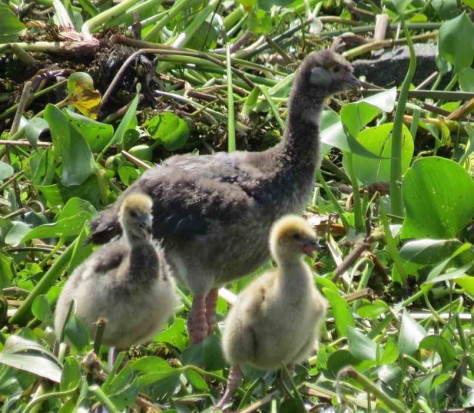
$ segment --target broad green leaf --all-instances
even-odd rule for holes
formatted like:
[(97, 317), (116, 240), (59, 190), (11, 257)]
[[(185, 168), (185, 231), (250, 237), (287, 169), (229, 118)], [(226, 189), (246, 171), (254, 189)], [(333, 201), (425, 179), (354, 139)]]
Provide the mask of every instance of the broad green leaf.
[(65, 359), (61, 378), (60, 387), (62, 392), (73, 390), (78, 388), (81, 382), (82, 376), (81, 368), (79, 363), (75, 357), (70, 356)]
[(383, 349), (383, 353), (381, 358), (380, 360), (380, 364), (385, 364), (390, 365), (393, 363), (395, 363), (399, 356), (399, 350), (397, 345), (393, 340), (389, 338), (386, 343)]
[(174, 151), (182, 148), (187, 142), (189, 135), (189, 129), (187, 123), (177, 115), (171, 112), (165, 112), (154, 117), (145, 125), (148, 132), (152, 137), (154, 139), (166, 149), (170, 151)]
[(419, 344), (426, 335), (426, 332), (423, 327), (419, 324), (409, 315), (408, 311), (403, 311), (402, 317), (399, 336), (398, 343), (398, 347), (401, 354), (405, 354), (410, 355), (414, 353), (418, 348)]
[(439, 30), (438, 50), (440, 57), (453, 64), (456, 72), (460, 73), (463, 69), (471, 66), (474, 56), (474, 25), (466, 13), (463, 13), (453, 19), (444, 23)]
[(389, 310), (389, 306), (384, 301), (380, 300), (376, 300), (371, 304), (365, 305), (358, 307), (356, 311), (358, 315), (359, 315), (363, 318), (375, 319), (379, 317), (380, 315), (385, 313)]
[(41, 134), (50, 129), (45, 119), (38, 117), (34, 117), (29, 119), (24, 129), (26, 138), (27, 138), (34, 148), (37, 148), (37, 143)]
[(223, 369), (226, 365), (224, 360), (220, 343), (220, 338), (215, 335), (211, 335), (204, 340), (203, 342), (189, 346), (182, 354), (182, 359), (184, 364), (191, 364), (199, 366), (209, 371), (214, 371)]
[(359, 364), (361, 360), (353, 355), (350, 351), (344, 349), (342, 350), (338, 350), (331, 354), (328, 359), (327, 366), (329, 372), (335, 377), (336, 377), (339, 371), (343, 368), (349, 365), (355, 366), (355, 365)]
[(376, 360), (377, 352), (377, 345), (369, 338), (363, 334), (358, 330), (352, 327), (347, 327), (348, 346), (349, 350), (354, 356), (363, 360)]
[(72, 125), (81, 131), (82, 136), (86, 139), (90, 147), (93, 152), (99, 152), (104, 149), (113, 137), (114, 131), (111, 125), (98, 122), (85, 116), (78, 114), (68, 110), (65, 110), (65, 114)]
[(165, 330), (155, 337), (155, 341), (160, 342), (167, 343), (175, 347), (180, 351), (183, 351), (186, 347), (188, 343), (186, 324), (184, 318), (178, 317), (170, 327)]
[(466, 292), (467, 293), (471, 295), (471, 297), (474, 297), (474, 276), (465, 276), (467, 277), (458, 278), (454, 280), (456, 284), (457, 284), (463, 288)]
[(403, 16), (407, 6), (413, 1), (410, 0), (384, 0), (384, 3), (393, 10), (395, 10), (399, 16)]
[(41, 321), (45, 323), (49, 322), (53, 319), (53, 315), (46, 294), (38, 295), (34, 300), (32, 304), (32, 312), (35, 317)]
[(5, 238), (5, 243), (12, 246), (16, 246), (21, 243), (22, 238), (31, 230), (31, 227), (25, 223), (20, 221), (13, 221), (13, 226), (8, 232)]
[(21, 30), (25, 29), (26, 26), (17, 18), (13, 12), (6, 3), (0, 2), (0, 43), (7, 43), (16, 41), (18, 39), (18, 35)]
[(461, 90), (465, 92), (474, 92), (474, 69), (471, 67), (467, 67), (462, 69), (458, 76), (460, 87), (461, 85)]
[(249, 15), (248, 20), (248, 28), (253, 34), (258, 35), (267, 34), (272, 28), (272, 23), (270, 13), (264, 10), (260, 9), (254, 8)]
[(51, 238), (63, 236), (68, 237), (78, 235), (82, 230), (88, 221), (96, 214), (96, 210), (88, 201), (75, 197), (70, 199), (58, 215), (56, 222), (49, 224), (44, 224), (32, 229), (23, 237), (22, 242), (36, 238)]
[(400, 257), (408, 261), (426, 265), (435, 264), (448, 257), (463, 244), (457, 239), (440, 240), (430, 239), (420, 239), (407, 242), (400, 250)]
[(61, 183), (66, 187), (83, 184), (88, 178), (96, 172), (97, 168), (90, 149), (86, 141), (78, 129), (69, 122), (67, 116), (53, 105), (48, 104), (45, 110), (44, 117), (50, 126), (56, 158), (62, 157), (62, 176)]
[(326, 297), (330, 303), (332, 309), (332, 313), (334, 317), (338, 337), (343, 337), (347, 336), (347, 327), (355, 327), (355, 322), (351, 311), (347, 303), (344, 299), (339, 293), (327, 288), (323, 288), (323, 292)]
[(14, 170), (12, 166), (4, 162), (1, 162), (0, 160), (0, 181), (2, 181), (14, 174)]
[(59, 384), (61, 377), (61, 366), (54, 355), (39, 344), (15, 335), (11, 335), (6, 341), (0, 356), (0, 362), (11, 367), (29, 372), (41, 377), (46, 378)]
[(459, 164), (447, 159), (435, 157), (417, 159), (407, 173), (402, 184), (402, 192), (406, 210), (406, 215), (401, 234), (402, 238), (423, 238), (444, 239), (455, 238), (460, 231), (469, 223), (474, 215), (474, 182), (467, 172)]
[[(381, 125), (366, 129), (360, 132), (357, 136), (357, 141), (369, 151), (378, 156), (378, 158), (369, 158), (357, 155), (353, 155), (352, 161), (355, 173), (360, 182), (365, 185), (369, 185), (378, 182), (390, 182), (392, 136), (393, 123), (387, 123)], [(402, 175), (408, 170), (413, 155), (414, 147), (413, 139), (408, 128), (403, 124), (402, 145)], [(348, 170), (346, 157), (344, 157), (344, 168)]]
[(439, 335), (428, 335), (420, 342), (419, 347), (420, 350), (430, 351), (438, 353), (442, 361), (444, 369), (452, 368), (452, 364), (455, 360), (456, 354), (453, 345), (445, 338)]
[[(0, 254), (0, 289), (2, 289), (11, 285), (13, 279), (13, 275), (12, 268), (13, 258), (5, 254), (1, 253)], [(1, 233), (1, 228), (0, 231)]]
[(136, 399), (138, 395), (139, 388), (134, 377), (133, 370), (127, 366), (123, 369), (110, 380), (107, 380), (107, 383), (102, 386), (102, 389), (106, 394), (119, 409), (123, 410), (130, 406)]
[(206, 380), (199, 374), (195, 371), (190, 369), (186, 369), (185, 371), (185, 375), (188, 380), (193, 387), (196, 392), (209, 392), (209, 387), (207, 384)]

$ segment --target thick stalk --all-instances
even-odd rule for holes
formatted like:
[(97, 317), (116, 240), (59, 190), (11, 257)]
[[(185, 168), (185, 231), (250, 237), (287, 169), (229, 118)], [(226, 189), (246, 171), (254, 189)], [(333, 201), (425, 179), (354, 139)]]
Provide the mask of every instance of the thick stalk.
[(226, 63), (227, 69), (227, 82), (228, 104), (228, 152), (232, 152), (236, 150), (235, 134), (234, 117), (234, 106), (233, 87), (231, 57), (230, 44), (228, 43), (226, 52), (227, 59)]
[(416, 58), (413, 44), (406, 24), (403, 19), (401, 22), (410, 52), (410, 61), (408, 71), (402, 84), (395, 116), (394, 125), (392, 135), (391, 160), (390, 183), (391, 214), (404, 217), (403, 202), (400, 182), (402, 175), (402, 136), (403, 118), (408, 98), (409, 88), (415, 72), (416, 66)]

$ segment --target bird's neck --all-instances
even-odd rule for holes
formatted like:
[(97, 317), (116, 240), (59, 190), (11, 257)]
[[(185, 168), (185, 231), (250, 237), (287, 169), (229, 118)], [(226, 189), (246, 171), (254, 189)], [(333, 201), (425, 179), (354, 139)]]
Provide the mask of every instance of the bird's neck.
[(129, 274), (132, 279), (136, 281), (141, 280), (141, 281), (154, 280), (158, 275), (158, 270), (159, 262), (155, 248), (150, 241), (142, 238), (137, 238), (132, 241), (128, 240), (130, 248), (129, 264), (130, 268)]
[(320, 153), (320, 145), (319, 126), (320, 116), (324, 101), (324, 97), (310, 97), (297, 83), (292, 90), (290, 96), (288, 112), (284, 136), (280, 150), (281, 155), (280, 158), (281, 162), (304, 167), (305, 166), (314, 169), (319, 161)]
[(296, 298), (302, 296), (302, 291), (306, 291), (308, 289), (308, 285), (311, 279), (310, 271), (307, 265), (304, 261), (302, 257), (295, 257), (294, 259), (288, 258), (278, 263), (278, 267), (280, 271), (280, 276), (278, 279), (278, 285), (285, 293), (289, 297), (294, 294)]

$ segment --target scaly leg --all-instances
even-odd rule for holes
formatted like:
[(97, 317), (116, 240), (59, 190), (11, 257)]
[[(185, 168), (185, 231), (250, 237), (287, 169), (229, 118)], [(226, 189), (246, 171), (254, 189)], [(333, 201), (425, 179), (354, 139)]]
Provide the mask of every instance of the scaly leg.
[(190, 312), (188, 316), (188, 321), (187, 325), (190, 338), (192, 344), (198, 343), (204, 340), (207, 335), (208, 330), (208, 326), (206, 318), (206, 301), (205, 296), (201, 295), (196, 295), (193, 300), (192, 305)]
[(228, 378), (228, 381), (226, 389), (223, 396), (214, 408), (222, 410), (231, 400), (233, 395), (240, 385), (241, 379), (243, 375), (240, 366), (235, 366), (231, 368)]
[(214, 332), (216, 320), (216, 308), (218, 296), (218, 288), (212, 288), (207, 295), (205, 301), (206, 313), (206, 317), (208, 326), (207, 335), (212, 335)]

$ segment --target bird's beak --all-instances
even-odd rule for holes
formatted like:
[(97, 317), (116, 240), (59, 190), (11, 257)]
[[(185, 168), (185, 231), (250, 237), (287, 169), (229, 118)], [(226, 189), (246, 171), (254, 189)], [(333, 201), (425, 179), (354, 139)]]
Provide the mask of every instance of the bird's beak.
[(138, 222), (139, 222), (140, 227), (145, 230), (148, 234), (151, 234), (152, 230), (152, 221), (148, 218), (150, 217), (145, 215), (140, 217)]
[(319, 253), (321, 250), (321, 248), (317, 241), (317, 240), (309, 238), (304, 240), (303, 245), (303, 250), (305, 254), (312, 258), (314, 257), (314, 253), (317, 252)]
[(356, 90), (361, 88), (361, 84), (358, 78), (351, 73), (348, 73), (347, 77), (344, 79), (344, 83), (347, 85), (348, 89), (354, 89)]

